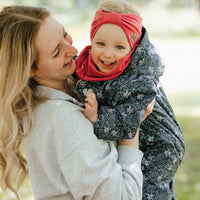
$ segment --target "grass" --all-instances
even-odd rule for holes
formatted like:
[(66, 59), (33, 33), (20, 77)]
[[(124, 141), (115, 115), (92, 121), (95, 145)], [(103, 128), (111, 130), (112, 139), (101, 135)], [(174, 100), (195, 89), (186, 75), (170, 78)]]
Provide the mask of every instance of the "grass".
[(175, 190), (178, 200), (189, 200), (187, 199), (195, 200), (199, 200), (200, 194), (200, 178), (199, 180), (200, 174), (199, 156), (200, 148), (200, 136), (199, 132), (200, 126), (200, 92), (195, 92), (191, 93), (185, 93), (169, 95), (169, 98), (174, 108), (179, 125), (180, 125), (184, 135), (185, 145), (185, 153), (183, 161), (176, 174), (175, 179)]

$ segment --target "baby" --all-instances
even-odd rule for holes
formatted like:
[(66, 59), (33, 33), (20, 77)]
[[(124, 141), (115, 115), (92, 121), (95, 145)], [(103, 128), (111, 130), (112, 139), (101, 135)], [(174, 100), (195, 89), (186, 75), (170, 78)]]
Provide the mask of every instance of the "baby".
[[(160, 56), (154, 46), (150, 43), (146, 29), (142, 25), (142, 19), (138, 13), (130, 5), (123, 2), (115, 1), (106, 1), (101, 4), (100, 8), (96, 13), (92, 23), (90, 36), (91, 40), (91, 45), (85, 47), (76, 60), (76, 73), (79, 78), (77, 82), (77, 86), (78, 90), (82, 95), (87, 96), (85, 114), (94, 124), (95, 133), (98, 138), (115, 141), (134, 137), (137, 130), (140, 127), (140, 148), (144, 153), (142, 164), (142, 168), (144, 176), (143, 200), (163, 200), (176, 199), (174, 192), (174, 183), (173, 179), (178, 167), (183, 159), (184, 149), (184, 144), (182, 132), (176, 120), (172, 107), (168, 101), (159, 79), (164, 70), (164, 65)], [(148, 116), (144, 122), (140, 125), (148, 105), (155, 98), (155, 103), (153, 112)], [(95, 104), (94, 95), (86, 95), (91, 91), (95, 93), (98, 103), (98, 113), (97, 110), (97, 104)]]

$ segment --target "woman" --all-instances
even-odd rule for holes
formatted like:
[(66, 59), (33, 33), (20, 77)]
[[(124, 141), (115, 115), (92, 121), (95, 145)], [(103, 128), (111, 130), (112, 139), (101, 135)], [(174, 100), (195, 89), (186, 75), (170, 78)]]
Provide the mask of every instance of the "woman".
[[(17, 187), (21, 184), (27, 172), (27, 163), (33, 190), (34, 196), (36, 200), (54, 199), (58, 200), (65, 199), (74, 200), (85, 199), (105, 200), (132, 199), (141, 199), (142, 183), (141, 162), (142, 154), (138, 149), (138, 134), (133, 140), (125, 140), (119, 141), (119, 145), (117, 151), (113, 144), (102, 140), (98, 140), (94, 134), (92, 123), (83, 116), (83, 109), (80, 105), (78, 95), (74, 89), (71, 75), (75, 72), (75, 64), (72, 58), (77, 54), (77, 50), (72, 45), (72, 38), (64, 29), (50, 14), (46, 9), (40, 8), (17, 6), (10, 7), (5, 7), (0, 13), (0, 111), (0, 138), (1, 136), (0, 153), (1, 182), (2, 188), (7, 188), (14, 192), (18, 199)], [(25, 139), (25, 145), (26, 159), (23, 157), (22, 144)], [(13, 179), (16, 180), (13, 184)]]

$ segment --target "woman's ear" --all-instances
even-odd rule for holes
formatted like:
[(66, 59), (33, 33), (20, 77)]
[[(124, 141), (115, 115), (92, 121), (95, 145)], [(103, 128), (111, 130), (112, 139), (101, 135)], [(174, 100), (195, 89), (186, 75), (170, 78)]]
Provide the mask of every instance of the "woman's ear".
[(33, 78), (36, 72), (36, 69), (32, 68), (30, 72), (30, 78)]
[(30, 73), (30, 78), (33, 78), (35, 74), (37, 69), (36, 66), (35, 62), (34, 62), (31, 68)]

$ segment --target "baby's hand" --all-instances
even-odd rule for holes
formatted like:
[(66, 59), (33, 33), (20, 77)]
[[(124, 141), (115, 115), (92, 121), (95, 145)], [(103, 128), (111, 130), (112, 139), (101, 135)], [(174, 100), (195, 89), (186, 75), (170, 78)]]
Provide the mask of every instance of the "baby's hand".
[(98, 107), (98, 103), (96, 99), (96, 95), (93, 93), (89, 93), (86, 95), (85, 102), (86, 102), (85, 105), (85, 109), (84, 114), (92, 123), (96, 123), (98, 115), (97, 114)]

